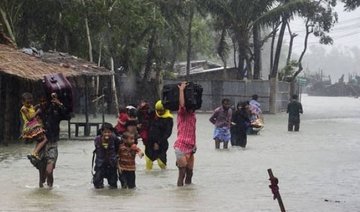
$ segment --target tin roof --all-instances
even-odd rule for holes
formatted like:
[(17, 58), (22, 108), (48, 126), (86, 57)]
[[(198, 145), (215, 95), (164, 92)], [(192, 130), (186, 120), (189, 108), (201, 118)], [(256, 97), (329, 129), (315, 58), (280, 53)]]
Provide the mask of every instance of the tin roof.
[(43, 79), (44, 75), (55, 73), (63, 73), (67, 77), (73, 77), (86, 75), (89, 76), (112, 75), (113, 72), (103, 67), (99, 67), (94, 63), (76, 57), (66, 53), (56, 52), (46, 52), (43, 54), (38, 56), (30, 55), (26, 53), (19, 49), (15, 49), (11, 47), (6, 45), (0, 44), (0, 73), (2, 72), (10, 75), (14, 75), (21, 78), (32, 80), (39, 80)]

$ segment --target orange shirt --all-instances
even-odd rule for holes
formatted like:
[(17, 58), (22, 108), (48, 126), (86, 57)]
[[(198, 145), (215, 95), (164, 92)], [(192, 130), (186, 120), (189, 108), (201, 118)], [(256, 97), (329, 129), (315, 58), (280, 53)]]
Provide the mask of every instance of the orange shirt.
[(121, 170), (130, 171), (135, 171), (136, 169), (135, 162), (135, 158), (137, 153), (141, 152), (141, 149), (136, 146), (136, 144), (129, 146), (127, 144), (123, 143), (121, 145), (120, 143), (118, 155), (119, 155), (119, 162), (120, 168)]

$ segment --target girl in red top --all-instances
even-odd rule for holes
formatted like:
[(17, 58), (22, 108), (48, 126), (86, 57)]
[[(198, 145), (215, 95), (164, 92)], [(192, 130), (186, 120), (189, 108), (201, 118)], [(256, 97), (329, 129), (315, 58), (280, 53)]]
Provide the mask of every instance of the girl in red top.
[(178, 128), (177, 138), (174, 144), (175, 153), (176, 157), (176, 163), (179, 169), (179, 173), (177, 185), (182, 187), (184, 184), (191, 184), (192, 182), (193, 171), (194, 163), (194, 155), (196, 151), (196, 134), (195, 136), (196, 128), (196, 121), (195, 110), (185, 107), (185, 100), (184, 91), (187, 84), (186, 82), (182, 82), (179, 86), (179, 107), (177, 119), (177, 130)]
[(119, 115), (117, 121), (117, 125), (115, 126), (115, 130), (117, 135), (122, 135), (126, 130), (126, 129), (125, 125), (129, 118), (126, 107), (120, 106), (119, 109)]

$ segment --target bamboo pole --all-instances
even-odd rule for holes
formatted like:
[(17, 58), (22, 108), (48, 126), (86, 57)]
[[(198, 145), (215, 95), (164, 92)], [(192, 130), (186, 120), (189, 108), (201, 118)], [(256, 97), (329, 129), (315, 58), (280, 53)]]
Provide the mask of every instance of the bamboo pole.
[(279, 190), (278, 183), (278, 179), (275, 177), (274, 176), (271, 169), (269, 169), (267, 170), (270, 178), (269, 179), (271, 183), (270, 187), (274, 196), (273, 195), (274, 200), (277, 199), (281, 212), (286, 212)]

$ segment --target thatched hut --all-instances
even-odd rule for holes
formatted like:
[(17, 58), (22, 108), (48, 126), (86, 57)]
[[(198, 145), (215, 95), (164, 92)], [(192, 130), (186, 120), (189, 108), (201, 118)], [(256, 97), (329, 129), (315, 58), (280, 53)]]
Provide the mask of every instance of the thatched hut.
[[(21, 105), (21, 95), (24, 91), (33, 93), (35, 100), (43, 91), (42, 80), (45, 75), (55, 73), (61, 73), (69, 79), (73, 86), (75, 93), (74, 104), (75, 108), (75, 112), (81, 112), (83, 105), (87, 105), (89, 101), (89, 96), (95, 95), (95, 87), (104, 87), (110, 84), (110, 77), (113, 73), (105, 68), (96, 66), (97, 65), (87, 61), (65, 53), (53, 52), (49, 52), (41, 54), (31, 54), (31, 50), (26, 53), (22, 50), (16, 49), (6, 45), (0, 44), (0, 134), (0, 142), (7, 143), (12, 140), (18, 140), (20, 129), (20, 121), (19, 112)], [(94, 86), (95, 77), (100, 78), (97, 81), (99, 86)]]

